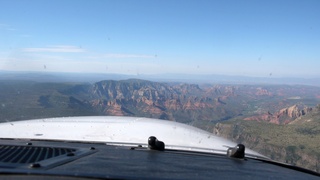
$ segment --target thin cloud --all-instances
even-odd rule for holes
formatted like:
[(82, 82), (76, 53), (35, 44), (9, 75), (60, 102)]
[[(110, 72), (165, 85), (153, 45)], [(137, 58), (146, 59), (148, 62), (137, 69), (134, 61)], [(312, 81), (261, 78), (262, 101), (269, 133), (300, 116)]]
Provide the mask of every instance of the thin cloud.
[(24, 52), (46, 52), (61, 53), (76, 53), (85, 52), (85, 49), (79, 47), (73, 46), (61, 45), (59, 46), (52, 46), (41, 48), (25, 48), (21, 50)]
[(0, 23), (0, 29), (11, 31), (16, 31), (17, 29), (10, 26), (11, 25)]
[(154, 55), (138, 54), (105, 54), (101, 56), (104, 58), (152, 58), (156, 57)]

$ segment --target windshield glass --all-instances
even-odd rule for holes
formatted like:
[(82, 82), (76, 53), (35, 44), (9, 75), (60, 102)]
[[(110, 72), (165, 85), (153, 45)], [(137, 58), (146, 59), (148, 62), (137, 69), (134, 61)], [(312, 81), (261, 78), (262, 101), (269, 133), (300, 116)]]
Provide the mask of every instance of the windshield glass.
[(0, 122), (4, 123), (41, 118), (80, 116), (123, 116), (144, 117), (175, 121), (194, 126), (239, 143), (275, 160), (292, 164), (319, 172), (320, 143), (320, 10), (320, 0), (300, 1), (253, 1), (249, 0), (205, 1), (104, 1), (100, 0), (90, 1), (42, 1), (34, 0), (24, 1), (8, 0), (1, 1), (0, 22)]

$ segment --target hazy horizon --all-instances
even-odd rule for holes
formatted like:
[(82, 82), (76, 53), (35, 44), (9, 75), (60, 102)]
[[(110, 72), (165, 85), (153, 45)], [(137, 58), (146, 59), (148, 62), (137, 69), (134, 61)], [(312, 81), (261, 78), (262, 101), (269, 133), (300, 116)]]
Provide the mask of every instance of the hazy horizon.
[(210, 74), (206, 75), (188, 74), (172, 74), (168, 73), (164, 74), (142, 74), (136, 75), (113, 73), (84, 73), (62, 72), (49, 72), (27, 71), (6, 71), (0, 70), (0, 80), (27, 80), (45, 82), (89, 82), (91, 83), (103, 80), (117, 80), (136, 79), (140, 79), (153, 81), (176, 82), (180, 82), (201, 84), (205, 83), (224, 84), (267, 84), (271, 85), (275, 84), (292, 85), (305, 85), (320, 86), (320, 78), (318, 77), (307, 78), (287, 77), (260, 77), (228, 75)]

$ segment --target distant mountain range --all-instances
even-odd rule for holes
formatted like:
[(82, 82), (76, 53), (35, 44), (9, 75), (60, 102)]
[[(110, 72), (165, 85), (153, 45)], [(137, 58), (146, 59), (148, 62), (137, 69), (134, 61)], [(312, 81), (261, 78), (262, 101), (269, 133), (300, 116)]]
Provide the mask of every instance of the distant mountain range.
[[(105, 115), (138, 116), (150, 117), (163, 119), (174, 120), (186, 123), (191, 123), (198, 120), (211, 122), (224, 121), (229, 119), (242, 118), (246, 118), (246, 120), (253, 120), (255, 115), (257, 120), (266, 113), (276, 113), (280, 109), (298, 105), (303, 107), (314, 106), (320, 102), (319, 96), (320, 88), (316, 87), (296, 86), (283, 86), (231, 85), (217, 85), (200, 87), (196, 84), (174, 83), (164, 83), (135, 79), (117, 81), (111, 80), (102, 81), (92, 84), (75, 86), (59, 92), (65, 95), (69, 96), (101, 113)], [(286, 119), (288, 124), (293, 118)], [(283, 112), (281, 118), (287, 118)], [(287, 117), (292, 116), (288, 112)], [(295, 99), (296, 95), (300, 98)]]
[[(300, 112), (293, 112), (302, 115), (307, 113), (309, 108), (316, 106), (320, 101), (320, 87), (316, 87), (299, 85), (294, 86), (286, 85), (212, 85), (208, 84), (200, 86), (196, 84), (176, 83), (165, 83), (134, 79), (116, 81), (114, 80), (106, 80), (93, 83), (42, 83), (30, 81), (0, 81), (0, 90), (3, 97), (2, 102), (4, 107), (21, 108), (28, 107), (32, 109), (41, 109), (41, 111), (32, 112), (35, 117), (38, 113), (41, 118), (44, 114), (63, 116), (75, 115), (80, 112), (89, 114), (108, 115), (140, 116), (157, 118), (177, 121), (187, 123), (196, 123), (199, 121), (211, 122), (210, 123), (234, 119), (241, 119), (273, 122), (281, 124), (286, 123), (290, 123), (297, 115), (292, 114), (291, 109)], [(25, 118), (28, 111), (20, 117), (13, 115), (16, 119)], [(307, 108), (301, 111), (301, 107)], [(1, 115), (3, 116), (8, 112), (5, 112)]]

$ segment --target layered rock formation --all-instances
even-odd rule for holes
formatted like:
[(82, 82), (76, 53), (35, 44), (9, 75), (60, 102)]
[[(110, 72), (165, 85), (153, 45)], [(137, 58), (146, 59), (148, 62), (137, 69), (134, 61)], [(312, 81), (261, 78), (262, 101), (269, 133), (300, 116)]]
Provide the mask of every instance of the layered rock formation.
[(193, 114), (194, 118), (201, 117), (202, 120), (212, 120), (212, 117), (224, 118), (226, 115), (226, 111), (224, 110), (218, 112), (213, 110), (227, 104), (226, 101), (228, 97), (221, 95), (208, 96), (206, 91), (202, 90), (198, 85), (190, 84), (183, 84), (169, 85), (165, 83), (161, 83), (139, 80), (129, 80), (125, 81), (102, 81), (94, 84), (89, 91), (93, 99), (89, 101), (91, 103), (92, 107), (98, 109), (108, 115), (120, 115), (143, 116), (160, 118), (174, 120), (176, 119), (188, 121), (192, 120), (189, 116)]
[(273, 114), (269, 112), (262, 114), (245, 118), (243, 119), (246, 120), (252, 121), (252, 120), (261, 122), (262, 121), (263, 121), (276, 124), (287, 124), (291, 122), (297, 118), (306, 114), (312, 111), (312, 108), (306, 106), (302, 108), (297, 105), (293, 105), (293, 106), (286, 108), (284, 108), (277, 112)]
[[(64, 95), (71, 96), (85, 104), (85, 108), (90, 107), (95, 111), (103, 115), (111, 115), (140, 116), (174, 120), (182, 122), (203, 121), (214, 121), (214, 122), (227, 120), (233, 118), (246, 118), (246, 120), (265, 121), (278, 124), (286, 124), (296, 117), (307, 113), (309, 109), (301, 109), (301, 107), (291, 107), (295, 99), (289, 101), (290, 97), (295, 97), (306, 92), (305, 87), (297, 88), (293, 88), (289, 86), (268, 86), (246, 85), (205, 85), (200, 88), (197, 84), (174, 83), (166, 83), (154, 82), (136, 79), (117, 81), (110, 80), (102, 81), (89, 85), (78, 85), (66, 90), (61, 91)], [(308, 95), (312, 95), (313, 91), (319, 93), (313, 89)], [(304, 100), (302, 94), (299, 102)], [(252, 114), (258, 114), (253, 117)]]

